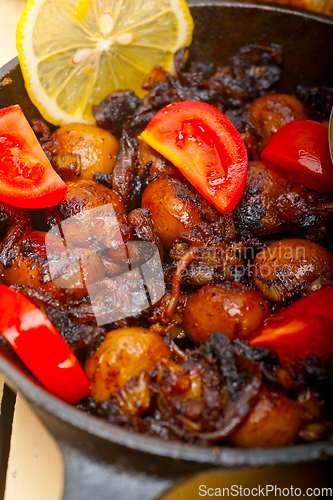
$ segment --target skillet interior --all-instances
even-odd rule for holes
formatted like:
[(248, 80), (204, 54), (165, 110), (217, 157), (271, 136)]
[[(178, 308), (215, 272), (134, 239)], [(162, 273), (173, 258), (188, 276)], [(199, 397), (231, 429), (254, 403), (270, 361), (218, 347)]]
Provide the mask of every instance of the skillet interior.
[[(65, 461), (73, 457), (82, 465), (76, 471), (82, 478), (84, 467), (84, 456), (108, 462), (109, 472), (120, 474), (124, 466), (134, 474), (146, 475), (152, 484), (156, 480), (160, 486), (151, 495), (146, 491), (141, 496), (128, 498), (155, 498), (156, 492), (162, 490), (174, 480), (213, 466), (260, 466), (297, 463), (333, 457), (333, 443), (325, 442), (271, 450), (253, 450), (233, 449), (225, 446), (204, 449), (177, 442), (169, 442), (134, 434), (82, 413), (50, 395), (18, 370), (4, 355), (0, 355), (0, 370), (8, 380), (9, 384), (22, 392), (65, 450)], [(333, 19), (327, 17), (298, 10), (275, 7), (271, 5), (246, 3), (226, 2), (222, 0), (200, 1), (189, 1), (195, 23), (194, 41), (191, 50), (191, 59), (208, 59), (224, 64), (241, 46), (251, 43), (269, 44), (276, 43), (283, 46), (285, 63), (282, 78), (276, 90), (292, 93), (298, 84), (319, 85), (332, 85), (333, 35)], [(18, 62), (15, 58), (0, 71), (0, 80), (6, 77), (12, 78), (12, 84), (0, 88), (0, 107), (19, 103), (29, 120), (40, 116), (26, 94)], [(109, 498), (116, 499), (116, 495), (112, 496), (109, 489)], [(176, 463), (174, 458), (183, 460)], [(120, 489), (121, 483), (117, 475)], [(124, 487), (128, 484), (125, 480)]]

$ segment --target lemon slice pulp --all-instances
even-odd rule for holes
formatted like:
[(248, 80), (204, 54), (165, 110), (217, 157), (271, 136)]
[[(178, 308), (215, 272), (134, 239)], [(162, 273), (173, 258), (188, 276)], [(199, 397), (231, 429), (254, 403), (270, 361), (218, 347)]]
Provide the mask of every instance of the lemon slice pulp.
[(20, 19), (17, 29), (17, 49), (27, 91), (31, 100), (47, 120), (56, 125), (77, 122), (95, 123), (91, 107), (98, 103), (112, 91), (120, 89), (132, 89), (139, 97), (143, 97), (142, 82), (151, 69), (157, 64), (169, 70), (172, 65), (174, 52), (181, 47), (190, 45), (192, 39), (193, 21), (185, 0), (28, 0)]

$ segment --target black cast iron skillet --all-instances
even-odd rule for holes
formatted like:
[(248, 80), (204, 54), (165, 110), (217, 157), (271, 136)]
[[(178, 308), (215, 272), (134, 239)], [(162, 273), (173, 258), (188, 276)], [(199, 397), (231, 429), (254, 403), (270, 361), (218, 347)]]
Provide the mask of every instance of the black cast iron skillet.
[[(3, 352), (0, 356), (0, 369), (10, 386), (18, 390), (27, 398), (38, 415), (59, 443), (65, 461), (66, 471), (64, 500), (153, 500), (177, 482), (199, 472), (218, 467), (256, 467), (302, 463), (333, 457), (333, 442), (322, 442), (279, 449), (237, 449), (224, 446), (201, 448), (178, 442), (169, 442), (130, 432), (83, 413), (59, 400), (48, 393), (18, 368)], [(262, 4), (228, 2), (221, 0), (202, 1), (190, 0), (189, 4), (195, 21), (194, 41), (191, 50), (191, 57), (201, 60), (209, 59), (223, 64), (243, 46), (250, 43), (269, 44), (274, 42), (283, 46), (285, 63), (282, 78), (275, 90), (290, 93), (294, 92), (298, 84), (333, 85), (333, 19), (303, 11)], [(15, 58), (0, 70), (0, 82), (6, 77), (12, 78), (12, 84), (0, 87), (0, 107), (19, 103), (29, 120), (40, 116), (26, 94), (18, 62)]]

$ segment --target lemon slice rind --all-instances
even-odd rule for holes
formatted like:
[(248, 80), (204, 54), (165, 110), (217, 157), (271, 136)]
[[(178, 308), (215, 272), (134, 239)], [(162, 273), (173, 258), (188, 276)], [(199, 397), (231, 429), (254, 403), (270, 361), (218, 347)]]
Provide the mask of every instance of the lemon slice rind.
[[(141, 85), (148, 72), (157, 64), (169, 71), (173, 69), (173, 53), (181, 47), (190, 45), (192, 39), (193, 21), (185, 0), (108, 0), (28, 0), (17, 27), (17, 47), (22, 72), (29, 97), (45, 119), (51, 123), (58, 125), (75, 122), (95, 123), (91, 108), (114, 90), (131, 88), (142, 98), (144, 94)], [(114, 26), (109, 36), (104, 36), (99, 30), (99, 20), (105, 13), (108, 21), (112, 16), (112, 8), (116, 3), (117, 7), (114, 13)], [(111, 7), (105, 12), (106, 5)]]

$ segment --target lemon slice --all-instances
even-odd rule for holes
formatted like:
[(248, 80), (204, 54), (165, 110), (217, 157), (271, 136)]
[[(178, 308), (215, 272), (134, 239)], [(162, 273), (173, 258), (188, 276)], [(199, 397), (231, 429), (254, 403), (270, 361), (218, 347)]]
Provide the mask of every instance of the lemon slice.
[(28, 0), (20, 19), (17, 29), (17, 49), (27, 91), (31, 100), (47, 120), (56, 125), (74, 122), (95, 123), (91, 108), (111, 92), (118, 89), (133, 89), (140, 98), (144, 95), (141, 85), (148, 72), (157, 64), (168, 70), (173, 66), (173, 53), (181, 47), (190, 45), (192, 39), (193, 21), (185, 0)]

